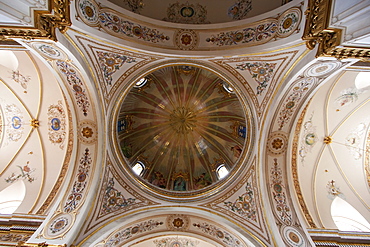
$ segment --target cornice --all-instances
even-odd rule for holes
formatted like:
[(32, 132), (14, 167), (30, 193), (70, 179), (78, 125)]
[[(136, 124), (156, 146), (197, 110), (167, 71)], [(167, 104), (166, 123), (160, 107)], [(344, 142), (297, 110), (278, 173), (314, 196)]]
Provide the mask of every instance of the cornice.
[(370, 60), (370, 48), (356, 47), (346, 47), (340, 46), (343, 33), (342, 30), (338, 29), (329, 28), (330, 13), (332, 6), (332, 0), (309, 0), (307, 10), (305, 11), (306, 19), (304, 33), (301, 39), (306, 40), (306, 46), (310, 49), (314, 49), (317, 43), (318, 45), (318, 49), (315, 57), (334, 57), (338, 59), (351, 58), (355, 58), (363, 60)]
[(12, 38), (35, 39), (49, 39), (57, 42), (56, 33), (57, 27), (62, 33), (66, 32), (66, 31), (71, 24), (70, 17), (70, 0), (49, 0), (49, 11), (34, 11), (34, 27), (27, 27), (17, 26), (19, 27), (0, 26), (0, 40), (4, 40)]

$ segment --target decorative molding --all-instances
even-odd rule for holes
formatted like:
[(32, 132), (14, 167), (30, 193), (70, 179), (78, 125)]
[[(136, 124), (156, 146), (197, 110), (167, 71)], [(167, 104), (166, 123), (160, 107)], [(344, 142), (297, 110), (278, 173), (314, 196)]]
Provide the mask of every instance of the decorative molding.
[(122, 243), (126, 240), (138, 234), (148, 233), (149, 232), (153, 230), (159, 226), (165, 224), (161, 221), (150, 220), (142, 222), (131, 226), (118, 231), (113, 232), (104, 242), (105, 242), (105, 246), (115, 246), (120, 243)]
[(35, 39), (48, 39), (52, 40), (57, 41), (55, 29), (59, 29), (63, 33), (67, 31), (68, 27), (72, 25), (70, 18), (70, 0), (50, 0), (49, 3), (49, 9), (45, 14), (45, 11), (37, 11), (37, 10), (33, 12), (34, 20), (34, 27), (14, 27), (0, 26), (0, 40), (4, 40), (12, 38)]
[(69, 164), (71, 157), (74, 145), (74, 129), (72, 126), (72, 116), (71, 111), (68, 105), (66, 103), (68, 121), (69, 129), (67, 147), (65, 158), (57, 180), (47, 198), (44, 202), (42, 206), (40, 207), (36, 213), (37, 214), (44, 214), (46, 211), (52, 204), (58, 192), (61, 187), (68, 170)]
[(299, 181), (298, 170), (298, 160), (297, 162), (298, 157), (299, 135), (299, 133), (301, 129), (303, 120), (307, 110), (307, 105), (302, 112), (300, 117), (299, 117), (295, 131), (293, 142), (292, 153), (292, 168), (291, 168), (294, 185), (295, 190), (296, 194), (299, 204), (307, 222), (310, 226), (312, 228), (317, 228), (316, 224), (314, 223), (313, 219), (310, 214), (307, 206), (304, 199)]
[(306, 40), (306, 44), (309, 49), (314, 49), (317, 43), (319, 45), (317, 50), (316, 57), (334, 57), (338, 59), (351, 58), (356, 58), (364, 60), (370, 60), (370, 48), (337, 47), (341, 45), (342, 30), (329, 28), (330, 12), (332, 8), (332, 0), (309, 0), (307, 10), (305, 11), (306, 19), (304, 33), (302, 37), (303, 40)]
[(76, 210), (80, 205), (84, 198), (84, 193), (88, 183), (88, 179), (91, 167), (92, 161), (90, 150), (86, 148), (84, 153), (79, 160), (78, 173), (74, 179), (73, 187), (69, 194), (66, 201), (65, 202), (63, 209), (64, 212), (69, 213)]
[(246, 26), (242, 29), (235, 30), (224, 32), (220, 32), (216, 34), (212, 34), (211, 36), (206, 38), (206, 42), (219, 46), (226, 46), (242, 44), (248, 44), (248, 46), (263, 44), (268, 42), (273, 39), (284, 38), (299, 30), (299, 26), (302, 16), (300, 7), (296, 7), (287, 10), (278, 17), (280, 18), (268, 18), (256, 23), (252, 23)]
[(219, 241), (227, 246), (237, 247), (242, 246), (242, 244), (236, 236), (234, 236), (230, 233), (216, 226), (204, 222), (202, 223), (193, 223), (193, 226), (201, 230), (205, 233), (217, 238)]

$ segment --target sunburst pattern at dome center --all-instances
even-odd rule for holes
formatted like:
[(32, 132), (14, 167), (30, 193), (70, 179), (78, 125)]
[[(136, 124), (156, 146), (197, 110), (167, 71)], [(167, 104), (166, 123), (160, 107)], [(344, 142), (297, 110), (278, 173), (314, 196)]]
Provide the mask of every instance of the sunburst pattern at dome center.
[(196, 128), (196, 122), (197, 122), (195, 113), (193, 111), (188, 108), (183, 107), (179, 107), (172, 111), (174, 112), (170, 115), (170, 124), (175, 131), (180, 134), (187, 134), (190, 130), (191, 132), (195, 126)]
[(126, 163), (131, 168), (138, 162), (146, 167), (140, 175), (144, 180), (158, 188), (174, 191), (184, 191), (201, 190), (223, 178), (217, 172), (219, 166), (224, 166), (228, 171), (232, 170), (244, 151), (245, 142), (248, 137), (248, 128), (243, 108), (236, 95), (231, 91), (227, 89), (231, 86), (215, 74), (206, 70), (188, 66), (174, 66), (160, 69), (146, 76), (146, 83), (140, 86), (135, 86), (128, 94), (121, 105), (118, 121), (118, 141)]

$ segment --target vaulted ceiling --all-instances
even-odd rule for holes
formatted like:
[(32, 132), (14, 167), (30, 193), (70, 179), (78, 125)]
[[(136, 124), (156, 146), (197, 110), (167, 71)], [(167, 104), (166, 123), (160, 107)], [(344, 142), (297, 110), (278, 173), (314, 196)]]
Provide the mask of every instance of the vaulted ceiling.
[[(366, 13), (370, 12), (370, 5), (356, 0), (344, 9), (342, 1), (333, 1), (332, 14), (326, 23), (315, 23), (318, 13), (312, 10), (325, 8), (326, 0), (317, 5), (312, 1), (279, 1), (269, 4), (259, 1), (222, 1), (218, 6), (212, 1), (172, 2), (168, 1), (112, 1), (77, 0), (70, 3), (70, 10), (59, 2), (34, 2), (31, 13), (23, 2), (18, 6), (23, 16), (39, 16), (34, 19), (54, 21), (60, 27), (56, 31), (47, 25), (32, 27), (34, 21), (22, 22), (10, 3), (2, 1), (2, 34), (10, 39), (1, 42), (0, 59), (0, 145), (0, 191), (15, 184), (25, 192), (20, 205), (11, 215), (1, 215), (8, 227), (32, 219), (32, 232), (0, 233), (0, 243), (14, 245), (19, 241), (35, 244), (45, 242), (51, 245), (106, 246), (313, 246), (312, 231), (337, 228), (331, 216), (331, 204), (338, 197), (347, 201), (370, 222), (369, 171), (368, 150), (369, 120), (367, 116), (370, 92), (367, 85), (361, 87), (355, 84), (356, 76), (363, 71), (369, 72)], [(223, 165), (229, 173), (222, 179), (217, 172)], [(138, 162), (144, 170), (137, 175), (132, 169)], [(60, 15), (44, 14), (48, 9), (53, 9)], [(342, 35), (343, 46), (339, 46), (337, 35)], [(330, 42), (323, 44), (325, 36)]]

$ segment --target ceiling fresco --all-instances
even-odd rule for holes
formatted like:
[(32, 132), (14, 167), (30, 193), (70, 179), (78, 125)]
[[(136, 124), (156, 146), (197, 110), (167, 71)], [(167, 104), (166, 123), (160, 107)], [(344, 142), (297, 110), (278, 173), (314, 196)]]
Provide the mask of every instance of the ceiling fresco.
[[(370, 118), (368, 114), (370, 103), (369, 61), (370, 55), (368, 48), (370, 1), (262, 0), (178, 0), (49, 0), (13, 1), (11, 7), (8, 0), (0, 0), (0, 24), (4, 16), (16, 20), (0, 28), (0, 246), (100, 247), (117, 246), (183, 247), (188, 246), (269, 247), (352, 246), (367, 245), (370, 239)], [(343, 207), (363, 217), (356, 223), (365, 222), (363, 228), (353, 225), (349, 231), (343, 230)], [(11, 23), (22, 23), (15, 6), (19, 7), (25, 18), (24, 27), (16, 27)], [(356, 84), (357, 76), (366, 70), (365, 81)], [(344, 44), (361, 44), (363, 48), (348, 46)], [(29, 20), (33, 10), (35, 26)]]
[(118, 131), (117, 136), (121, 152), (128, 166), (132, 167), (139, 162), (145, 168), (140, 174), (141, 178), (157, 188), (180, 192), (187, 191), (200, 190), (220, 180), (222, 176), (218, 173), (219, 169), (232, 171), (242, 154), (248, 151), (248, 144), (250, 137), (250, 127), (242, 105), (231, 86), (215, 74), (200, 68), (186, 65), (161, 68), (137, 81), (125, 98), (120, 108), (118, 119)]
[(169, 22), (189, 24), (198, 24), (221, 23), (244, 19), (268, 12), (290, 1), (280, 0), (270, 1), (266, 0), (262, 1), (252, 0), (228, 0), (220, 1), (215, 4), (214, 0), (202, 0), (196, 1), (192, 0), (188, 1), (179, 1), (167, 0), (163, 1), (145, 0), (125, 0), (121, 1), (115, 0), (108, 0), (108, 1), (133, 12), (141, 15), (155, 19)]

